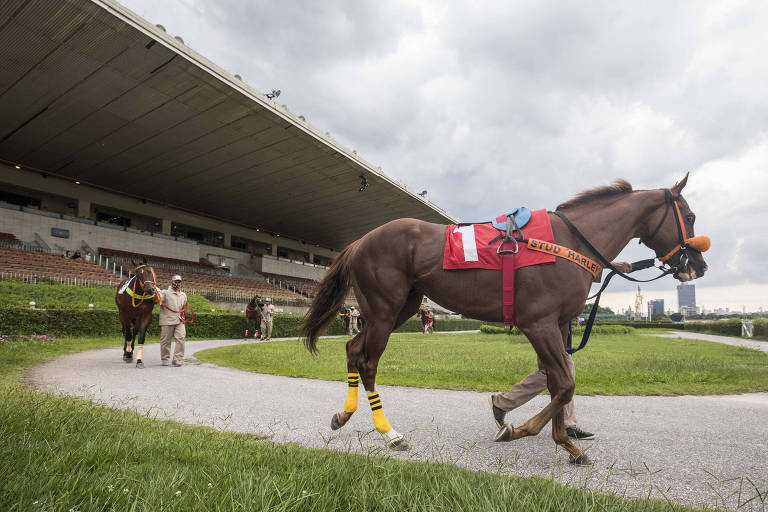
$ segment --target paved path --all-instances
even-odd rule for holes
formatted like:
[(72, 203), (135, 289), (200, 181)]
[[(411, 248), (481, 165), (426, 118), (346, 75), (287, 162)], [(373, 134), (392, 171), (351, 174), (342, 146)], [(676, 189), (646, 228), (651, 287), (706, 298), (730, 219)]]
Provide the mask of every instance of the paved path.
[[(597, 441), (583, 443), (596, 463), (592, 468), (575, 468), (568, 464), (565, 452), (554, 447), (549, 426), (538, 436), (509, 443), (492, 443), (495, 430), (484, 393), (385, 386), (379, 387), (387, 414), (394, 427), (406, 434), (412, 449), (404, 453), (387, 452), (376, 432), (362, 391), (359, 411), (342, 430), (332, 432), (329, 427), (331, 415), (341, 408), (346, 395), (345, 372), (341, 368), (339, 382), (333, 382), (256, 374), (202, 363), (193, 357), (182, 369), (159, 366), (159, 344), (146, 345), (144, 371), (122, 363), (120, 348), (91, 350), (58, 358), (29, 370), (28, 378), (39, 389), (64, 394), (82, 396), (110, 406), (135, 410), (150, 417), (206, 425), (222, 430), (265, 434), (276, 442), (295, 442), (307, 446), (453, 464), (479, 471), (551, 477), (570, 486), (597, 489), (628, 496), (652, 496), (689, 504), (734, 508), (757, 494), (747, 478), (752, 480), (768, 503), (768, 393), (728, 396), (631, 397), (577, 396), (578, 411), (583, 427), (598, 432)], [(538, 412), (549, 400), (543, 395), (508, 416), (516, 425)], [(202, 349), (244, 343), (240, 340), (187, 342), (188, 357)], [(763, 510), (767, 507), (757, 498), (739, 510)]]

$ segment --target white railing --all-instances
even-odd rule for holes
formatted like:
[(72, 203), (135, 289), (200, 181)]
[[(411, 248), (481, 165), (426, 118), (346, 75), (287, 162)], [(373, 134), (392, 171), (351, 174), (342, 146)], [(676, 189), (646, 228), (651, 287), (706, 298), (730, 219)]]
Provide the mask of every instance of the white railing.
[(84, 287), (115, 287), (119, 280), (81, 278), (72, 276), (54, 275), (45, 275), (34, 273), (18, 272), (0, 271), (0, 280), (13, 280), (22, 281), (26, 283), (37, 283), (40, 281), (53, 281), (59, 284), (70, 285)]

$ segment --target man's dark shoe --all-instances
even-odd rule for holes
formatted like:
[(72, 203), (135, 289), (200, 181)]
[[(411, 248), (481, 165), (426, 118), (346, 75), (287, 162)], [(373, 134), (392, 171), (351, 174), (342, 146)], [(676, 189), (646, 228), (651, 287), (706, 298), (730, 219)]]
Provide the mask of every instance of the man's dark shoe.
[(496, 435), (494, 439), (495, 442), (504, 442), (511, 441), (511, 438), (513, 430), (513, 426), (508, 424), (509, 425), (503, 425)]
[(595, 438), (595, 435), (592, 433), (584, 431), (577, 427), (567, 427), (566, 430), (567, 433), (570, 438), (578, 440), (591, 440)]
[(498, 428), (500, 429), (504, 427), (504, 419), (507, 412), (497, 407), (493, 403), (493, 395), (491, 395), (488, 400), (491, 408), (492, 416)]

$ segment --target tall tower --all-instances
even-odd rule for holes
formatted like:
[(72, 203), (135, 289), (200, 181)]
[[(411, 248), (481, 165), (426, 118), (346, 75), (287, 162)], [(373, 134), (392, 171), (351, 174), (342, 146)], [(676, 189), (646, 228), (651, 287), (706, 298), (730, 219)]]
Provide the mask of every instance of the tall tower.
[(678, 306), (678, 312), (685, 314), (683, 315), (696, 313), (695, 285), (682, 283), (677, 286)]
[(642, 316), (643, 310), (643, 297), (641, 294), (640, 286), (638, 286), (637, 294), (636, 295), (635, 300), (634, 313), (633, 320), (641, 320), (643, 315)]

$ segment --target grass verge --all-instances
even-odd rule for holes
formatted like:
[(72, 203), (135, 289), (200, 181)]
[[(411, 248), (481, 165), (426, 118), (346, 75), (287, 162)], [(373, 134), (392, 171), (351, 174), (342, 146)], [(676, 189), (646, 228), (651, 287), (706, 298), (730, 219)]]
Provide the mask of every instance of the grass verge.
[(95, 406), (84, 400), (35, 392), (20, 383), (22, 369), (53, 356), (87, 348), (114, 345), (112, 341), (97, 339), (68, 339), (52, 341), (38, 340), (0, 343), (0, 472), (0, 511), (52, 510), (129, 510), (176, 511), (306, 510), (319, 511), (352, 510), (369, 511), (416, 510), (551, 511), (572, 510), (631, 511), (692, 510), (655, 500), (623, 500), (613, 495), (568, 488), (543, 478), (522, 478), (470, 472), (450, 465), (406, 462), (380, 456), (369, 456), (275, 444), (251, 435), (219, 432), (206, 428), (149, 419), (135, 413)]
[[(593, 335), (587, 348), (574, 355), (576, 370), (576, 393), (584, 395), (644, 395), (725, 394), (768, 391), (768, 354), (748, 349), (704, 341), (624, 334), (620, 335)], [(418, 387), (482, 391), (505, 391), (536, 368), (536, 355), (525, 337), (488, 334), (429, 335), (393, 335), (379, 364), (377, 383)], [(312, 356), (297, 340), (251, 345), (238, 345), (197, 352), (196, 357), (211, 363), (255, 372), (332, 380), (346, 380), (345, 337), (319, 340), (320, 355)]]

